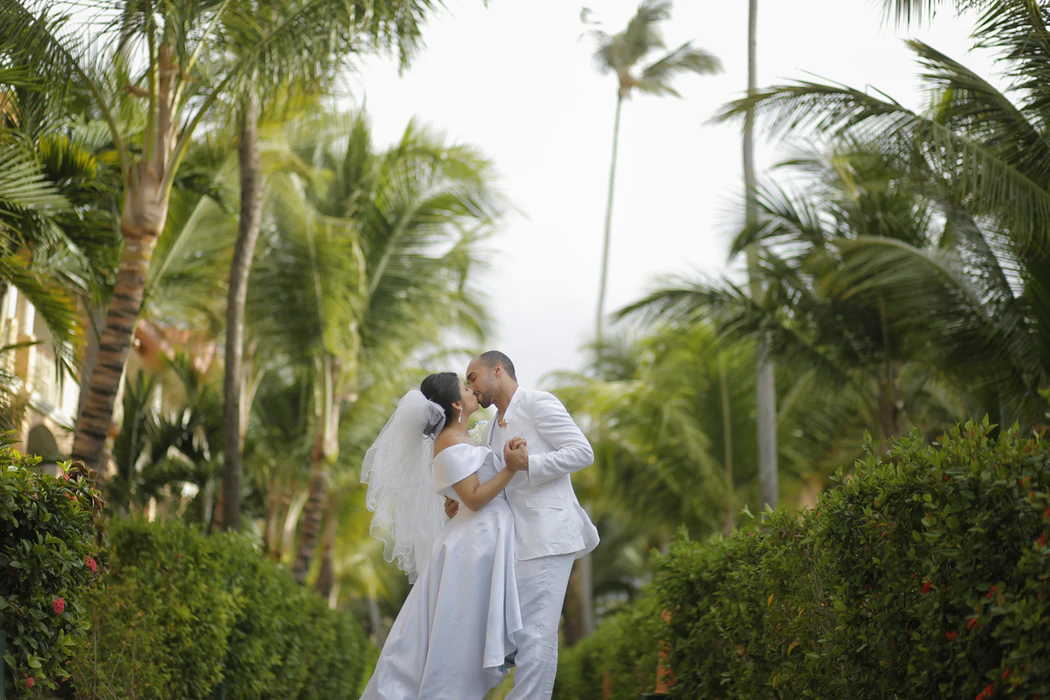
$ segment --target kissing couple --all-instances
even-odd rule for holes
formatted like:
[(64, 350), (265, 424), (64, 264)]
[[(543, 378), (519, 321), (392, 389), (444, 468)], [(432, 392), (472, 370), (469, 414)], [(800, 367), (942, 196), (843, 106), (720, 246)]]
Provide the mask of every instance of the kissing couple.
[[(387, 561), (395, 561), (414, 584), (390, 631), (362, 700), (482, 700), (487, 692), (502, 682), (511, 658), (516, 667), (513, 689), (507, 700), (550, 700), (557, 670), (559, 621), (573, 561), (596, 548), (600, 536), (573, 491), (570, 475), (592, 464), (595, 455), (588, 441), (560, 401), (550, 393), (519, 388), (513, 363), (503, 352), (490, 351), (471, 360), (464, 381), (452, 371), (426, 376), (419, 390), (407, 393), (365, 456), (360, 479), (368, 485), (367, 506), (374, 514), (370, 534), (384, 541)], [(497, 406), (496, 418), (484, 426), (479, 446), (467, 433), (470, 417), (481, 407)]]

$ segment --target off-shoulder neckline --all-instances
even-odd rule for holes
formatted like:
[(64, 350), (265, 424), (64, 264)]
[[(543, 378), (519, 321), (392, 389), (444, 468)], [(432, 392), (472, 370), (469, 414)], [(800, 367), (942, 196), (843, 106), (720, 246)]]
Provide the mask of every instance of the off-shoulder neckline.
[(450, 450), (459, 447), (464, 447), (485, 449), (487, 450), (488, 448), (482, 445), (478, 445), (467, 443), (456, 443), (458, 444), (451, 445), (445, 448), (440, 452), (434, 455), (432, 459), (436, 459)]

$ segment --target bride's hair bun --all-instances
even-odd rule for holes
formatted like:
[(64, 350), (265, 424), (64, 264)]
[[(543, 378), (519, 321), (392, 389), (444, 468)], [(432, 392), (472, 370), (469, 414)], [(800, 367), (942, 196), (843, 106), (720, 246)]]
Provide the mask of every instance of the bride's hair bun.
[[(427, 422), (423, 430), (423, 434), (425, 438), (430, 439), (434, 438), (444, 425), (446, 420), (442, 414), (436, 410), (429, 414)], [(434, 408), (440, 408), (436, 403)]]
[(436, 405), (444, 414), (442, 421), (436, 416), (429, 418), (423, 432), (425, 437), (429, 438), (435, 436), (442, 426), (450, 424), (454, 421), (454, 409), (452, 404), (462, 399), (460, 378), (453, 372), (442, 372), (429, 375), (421, 382), (420, 390), (424, 397)]

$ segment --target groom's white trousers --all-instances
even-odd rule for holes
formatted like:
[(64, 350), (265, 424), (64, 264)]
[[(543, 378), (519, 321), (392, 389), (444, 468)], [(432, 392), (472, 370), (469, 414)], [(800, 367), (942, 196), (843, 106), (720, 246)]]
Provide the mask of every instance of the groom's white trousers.
[(515, 634), (516, 647), (514, 687), (506, 700), (549, 700), (552, 696), (558, 661), (558, 630), (564, 599), (574, 560), (574, 554), (568, 554), (515, 561), (521, 610), (524, 628)]

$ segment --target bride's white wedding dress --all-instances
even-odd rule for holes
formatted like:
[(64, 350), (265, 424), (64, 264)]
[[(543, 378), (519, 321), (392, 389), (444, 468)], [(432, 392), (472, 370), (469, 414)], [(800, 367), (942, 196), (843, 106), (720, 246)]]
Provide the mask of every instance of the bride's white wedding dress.
[[(503, 680), (503, 659), (515, 650), (514, 635), (522, 626), (515, 572), (514, 519), (503, 492), (475, 513), (461, 504), (457, 515), (447, 523), (433, 543), (428, 560), (392, 626), (373, 675), (362, 696), (362, 700), (482, 700), (485, 694)], [(434, 479), (438, 493), (460, 501), (452, 485), (476, 472), (482, 484), (496, 476), (501, 466), (495, 454), (488, 447), (460, 444), (450, 446), (434, 457), (432, 463)]]

